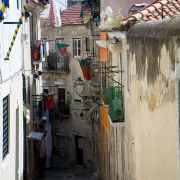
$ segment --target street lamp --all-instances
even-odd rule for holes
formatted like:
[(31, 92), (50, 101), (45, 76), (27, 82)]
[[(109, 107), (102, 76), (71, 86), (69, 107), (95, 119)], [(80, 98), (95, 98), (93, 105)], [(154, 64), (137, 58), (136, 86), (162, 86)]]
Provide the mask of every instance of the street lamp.
[(82, 77), (78, 77), (75, 83), (75, 87), (77, 95), (82, 96), (84, 89), (84, 83), (82, 79), (80, 78)]
[(77, 95), (83, 98), (83, 100), (89, 100), (87, 99), (91, 100), (99, 105), (101, 105), (101, 101), (99, 97), (95, 96), (84, 96), (82, 95), (84, 91), (84, 83), (82, 79), (80, 78), (82, 77), (78, 77), (78, 78), (75, 83), (75, 85), (74, 83)]

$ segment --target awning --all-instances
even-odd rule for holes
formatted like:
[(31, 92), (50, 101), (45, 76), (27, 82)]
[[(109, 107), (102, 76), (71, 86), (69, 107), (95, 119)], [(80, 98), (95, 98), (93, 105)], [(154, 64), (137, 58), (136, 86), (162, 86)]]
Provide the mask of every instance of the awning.
[(112, 39), (114, 38), (112, 37), (115, 37), (119, 39), (125, 39), (125, 37), (126, 37), (124, 33), (120, 32), (109, 32), (107, 33), (109, 38)]
[(96, 43), (97, 45), (104, 48), (108, 48), (108, 44), (106, 40), (97, 40)]

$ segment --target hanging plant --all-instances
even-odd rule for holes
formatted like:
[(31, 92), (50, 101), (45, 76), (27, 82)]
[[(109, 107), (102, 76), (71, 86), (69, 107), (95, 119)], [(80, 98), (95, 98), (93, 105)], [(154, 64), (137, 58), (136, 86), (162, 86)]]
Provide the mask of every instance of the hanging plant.
[(106, 29), (110, 29), (115, 27), (119, 27), (121, 23), (121, 22), (123, 19), (123, 17), (121, 13), (121, 10), (120, 10), (116, 13), (112, 14), (109, 18), (110, 19), (108, 22), (108, 19), (105, 23), (105, 24), (100, 25), (99, 28), (101, 30)]
[(87, 27), (85, 28), (89, 28), (87, 29), (91, 28), (92, 22), (92, 18), (90, 18), (90, 19), (84, 22), (84, 25)]

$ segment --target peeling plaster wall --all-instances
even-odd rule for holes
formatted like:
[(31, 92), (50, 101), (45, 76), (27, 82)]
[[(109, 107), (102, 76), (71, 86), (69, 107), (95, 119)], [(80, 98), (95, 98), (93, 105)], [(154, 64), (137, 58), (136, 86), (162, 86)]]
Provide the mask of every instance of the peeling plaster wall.
[(125, 169), (125, 176), (127, 180), (161, 180), (159, 179), (168, 180), (178, 180), (178, 152), (178, 143), (176, 120), (176, 105), (175, 80), (176, 78), (174, 68), (175, 70), (175, 62), (180, 60), (177, 58), (178, 52), (180, 32), (179, 29), (179, 18), (172, 20), (166, 20), (158, 22), (142, 23), (133, 26), (129, 31), (127, 35), (130, 46), (130, 90), (131, 98), (129, 99), (125, 96), (125, 109), (126, 113), (125, 122), (125, 160), (126, 164)]

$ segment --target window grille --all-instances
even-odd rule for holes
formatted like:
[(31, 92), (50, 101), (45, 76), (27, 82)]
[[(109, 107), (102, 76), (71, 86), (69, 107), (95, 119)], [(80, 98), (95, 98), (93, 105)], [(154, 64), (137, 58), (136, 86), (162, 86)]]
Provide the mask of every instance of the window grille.
[(6, 96), (3, 100), (3, 159), (7, 156), (9, 149), (9, 96)]

